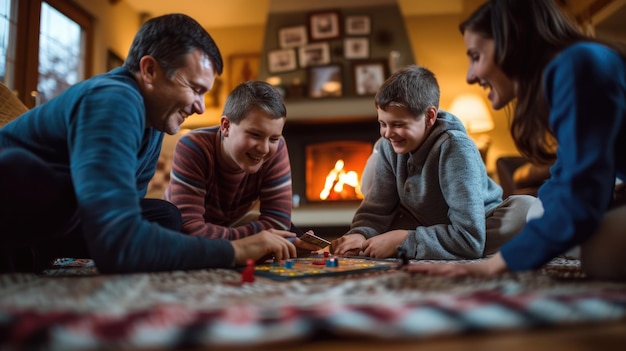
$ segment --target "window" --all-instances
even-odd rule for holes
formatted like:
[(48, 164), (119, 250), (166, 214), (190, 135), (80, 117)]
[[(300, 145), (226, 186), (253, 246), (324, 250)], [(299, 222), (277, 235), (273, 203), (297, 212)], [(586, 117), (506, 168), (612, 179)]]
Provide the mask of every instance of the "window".
[(47, 101), (61, 93), (71, 85), (90, 76), (91, 72), (91, 42), (93, 37), (92, 18), (85, 12), (70, 1), (60, 0), (0, 0), (0, 71), (1, 77), (6, 85), (15, 90), (26, 106), (31, 107)]
[(70, 86), (85, 78), (83, 66), (84, 59), (83, 38), (81, 27), (75, 22), (45, 2), (42, 2), (39, 36), (39, 75), (37, 87), (39, 103), (43, 103), (60, 94)]
[(17, 0), (0, 0), (0, 81), (13, 89), (13, 74), (15, 71), (15, 49), (17, 25), (16, 19), (17, 17)]

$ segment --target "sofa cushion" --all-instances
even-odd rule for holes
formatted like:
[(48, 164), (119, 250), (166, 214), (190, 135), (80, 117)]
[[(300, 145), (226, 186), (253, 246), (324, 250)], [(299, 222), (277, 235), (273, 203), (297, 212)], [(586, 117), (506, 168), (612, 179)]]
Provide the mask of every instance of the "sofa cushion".
[(550, 177), (550, 166), (540, 165), (535, 165), (531, 163), (526, 163), (518, 168), (514, 171), (513, 180), (517, 188), (521, 188), (532, 187), (540, 186), (546, 180)]

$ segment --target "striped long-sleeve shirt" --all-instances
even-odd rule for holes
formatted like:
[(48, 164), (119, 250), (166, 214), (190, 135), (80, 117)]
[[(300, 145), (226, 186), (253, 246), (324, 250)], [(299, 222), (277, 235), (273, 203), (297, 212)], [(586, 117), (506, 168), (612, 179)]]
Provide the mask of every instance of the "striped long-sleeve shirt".
[[(183, 220), (183, 231), (192, 235), (210, 238), (239, 239), (257, 233), (262, 230), (273, 228), (286, 230), (290, 227), (292, 202), (291, 171), (286, 143), (281, 137), (276, 154), (265, 160), (259, 172), (251, 174), (225, 166), (226, 162), (220, 151), (220, 135), (219, 126), (193, 130), (181, 137), (176, 146), (172, 162), (172, 171), (170, 181), (164, 195), (165, 199), (177, 205), (181, 212)], [(259, 202), (260, 215), (258, 219), (238, 226), (232, 226), (233, 222), (237, 221), (252, 209)]]

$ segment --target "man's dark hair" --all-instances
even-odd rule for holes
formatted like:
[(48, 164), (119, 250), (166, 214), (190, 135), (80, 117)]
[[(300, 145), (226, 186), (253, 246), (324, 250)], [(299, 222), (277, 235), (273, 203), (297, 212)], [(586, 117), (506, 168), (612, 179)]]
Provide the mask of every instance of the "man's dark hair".
[(148, 55), (153, 56), (170, 78), (176, 70), (184, 65), (184, 56), (198, 48), (207, 55), (214, 67), (216, 75), (221, 75), (223, 68), (223, 62), (221, 54), (215, 42), (206, 30), (195, 19), (183, 14), (168, 14), (150, 19), (143, 24), (135, 36), (124, 64), (127, 69), (132, 72), (138, 72), (141, 58)]

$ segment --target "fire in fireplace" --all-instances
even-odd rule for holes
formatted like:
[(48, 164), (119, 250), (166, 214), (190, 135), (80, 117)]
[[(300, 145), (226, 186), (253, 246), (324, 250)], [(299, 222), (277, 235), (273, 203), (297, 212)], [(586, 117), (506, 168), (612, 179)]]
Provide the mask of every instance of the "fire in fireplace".
[(305, 175), (306, 197), (307, 201), (361, 200), (363, 196), (360, 186), (362, 171), (368, 158), (372, 151), (372, 143), (368, 141), (359, 141), (344, 140), (340, 141), (324, 142), (306, 145), (306, 171)]
[(362, 171), (376, 141), (380, 137), (376, 116), (341, 120), (306, 122), (287, 121), (283, 133), (288, 147), (292, 170), (292, 185), (294, 195), (300, 198), (300, 205), (319, 203), (360, 201), (363, 197), (360, 187)]

